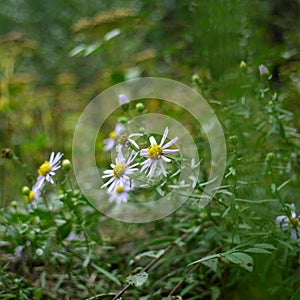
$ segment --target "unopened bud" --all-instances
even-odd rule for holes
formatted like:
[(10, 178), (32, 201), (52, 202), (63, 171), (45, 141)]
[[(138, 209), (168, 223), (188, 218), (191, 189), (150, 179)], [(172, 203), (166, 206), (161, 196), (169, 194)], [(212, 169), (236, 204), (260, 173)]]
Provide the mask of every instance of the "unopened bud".
[(238, 137), (235, 135), (231, 136), (229, 138), (230, 143), (234, 145), (236, 145), (238, 142)]
[(126, 117), (122, 116), (123, 117), (118, 118), (118, 123), (124, 124), (127, 123), (128, 119)]
[(28, 196), (31, 190), (30, 189), (28, 186), (24, 186), (22, 189), (22, 193), (24, 196)]
[(136, 110), (139, 112), (143, 112), (144, 111), (144, 107), (143, 103), (137, 103), (136, 106)]
[(270, 152), (271, 153), (268, 153), (265, 159), (265, 161), (269, 163), (270, 162), (274, 159), (275, 156), (274, 153)]
[(247, 67), (247, 63), (246, 65), (245, 61), (242, 60), (240, 64), (240, 69), (246, 69)]
[(68, 171), (72, 168), (72, 164), (70, 160), (66, 159), (65, 158), (62, 162), (62, 167), (67, 171)]

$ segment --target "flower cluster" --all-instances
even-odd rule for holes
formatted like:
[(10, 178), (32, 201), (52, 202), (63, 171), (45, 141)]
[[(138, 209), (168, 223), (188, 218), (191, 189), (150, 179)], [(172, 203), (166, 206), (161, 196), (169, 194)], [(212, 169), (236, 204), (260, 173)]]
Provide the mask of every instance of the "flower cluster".
[(41, 193), (44, 187), (46, 182), (48, 182), (52, 184), (54, 184), (53, 176), (57, 173), (55, 173), (60, 167), (61, 169), (61, 159), (63, 155), (63, 154), (59, 152), (55, 154), (53, 151), (50, 156), (49, 161), (45, 161), (39, 168), (37, 172), (39, 176), (38, 177), (35, 183), (30, 190), (27, 186), (23, 188), (23, 194), (24, 194), (26, 198), (30, 203), (28, 208), (31, 210), (36, 208), (37, 204), (37, 202), (41, 200)]
[[(132, 137), (140, 137), (144, 134), (136, 133), (128, 135), (123, 134), (124, 132), (123, 125), (117, 124), (113, 133), (110, 133), (109, 138), (104, 140), (105, 145), (104, 150), (106, 151), (115, 148), (117, 155), (114, 163), (111, 164), (111, 169), (104, 171), (102, 178), (109, 180), (100, 188), (107, 188), (107, 192), (109, 195), (109, 202), (114, 202), (117, 204), (128, 201), (129, 196), (129, 192), (134, 190), (135, 186), (135, 181), (132, 175), (136, 172), (144, 172), (149, 179), (153, 178), (156, 174), (158, 177), (161, 173), (165, 177), (167, 177), (167, 172), (165, 163), (170, 163), (171, 159), (167, 156), (179, 152), (179, 149), (168, 149), (172, 146), (179, 140), (177, 136), (165, 144), (169, 131), (168, 127), (166, 127), (161, 140), (159, 144), (152, 135), (149, 139), (150, 145), (146, 148), (140, 149), (140, 147)], [(119, 104), (123, 104), (121, 100)], [(124, 97), (122, 94), (122, 101)], [(139, 160), (138, 163), (134, 161)]]

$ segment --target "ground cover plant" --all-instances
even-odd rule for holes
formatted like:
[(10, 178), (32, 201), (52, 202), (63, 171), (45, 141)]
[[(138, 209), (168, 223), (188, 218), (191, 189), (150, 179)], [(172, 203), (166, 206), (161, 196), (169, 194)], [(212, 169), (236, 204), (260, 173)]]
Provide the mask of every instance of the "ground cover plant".
[[(0, 299), (7, 299), (293, 299), (300, 299), (299, 268), (300, 209), (299, 200), (300, 151), (299, 116), (300, 70), (299, 1), (130, 1), (82, 1), (69, 0), (64, 2), (6, 1), (0, 17), (1, 30), (0, 45), (0, 133), (2, 156), (0, 163)], [(170, 193), (188, 196), (184, 204), (165, 217), (148, 222), (121, 222), (100, 211), (81, 189), (72, 154), (72, 141), (75, 127), (82, 112), (92, 99), (105, 90), (124, 81), (148, 76), (168, 78), (185, 84), (201, 94), (220, 122), (226, 144), (226, 166), (219, 185), (205, 206), (201, 205), (203, 191), (214, 179), (210, 179), (212, 153), (210, 138), (188, 110), (158, 98), (131, 99), (124, 89), (111, 100), (118, 104), (117, 109), (106, 119), (95, 140), (94, 158), (100, 178), (98, 188), (103, 197), (102, 202), (114, 211), (122, 211), (127, 204), (138, 204), (162, 197)], [(199, 160), (185, 159), (184, 137), (169, 123), (152, 132), (147, 126), (137, 125), (136, 120), (153, 113), (169, 117), (181, 124), (193, 138)], [(189, 175), (183, 181), (180, 174), (187, 171)]]

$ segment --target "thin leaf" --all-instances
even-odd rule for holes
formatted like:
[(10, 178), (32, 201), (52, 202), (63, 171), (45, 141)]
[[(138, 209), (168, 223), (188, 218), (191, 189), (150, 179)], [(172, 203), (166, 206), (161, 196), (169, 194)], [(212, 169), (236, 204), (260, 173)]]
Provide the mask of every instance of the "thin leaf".
[(93, 263), (90, 265), (96, 269), (96, 270), (104, 275), (109, 279), (117, 284), (117, 285), (121, 285), (121, 283), (118, 278), (114, 276), (114, 275), (100, 267)]
[(243, 251), (246, 251), (244, 252), (250, 253), (254, 253), (267, 254), (271, 254), (271, 252), (265, 249), (261, 248), (249, 248)]

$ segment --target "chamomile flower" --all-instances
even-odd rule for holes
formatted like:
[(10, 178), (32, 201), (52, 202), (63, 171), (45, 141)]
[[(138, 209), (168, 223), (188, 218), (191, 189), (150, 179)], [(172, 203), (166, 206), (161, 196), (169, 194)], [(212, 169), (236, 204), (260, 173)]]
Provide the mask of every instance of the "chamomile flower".
[(276, 218), (275, 223), (280, 225), (283, 230), (286, 230), (290, 229), (291, 233), (291, 238), (296, 240), (297, 238), (297, 231), (299, 231), (300, 229), (300, 224), (299, 220), (300, 216), (297, 217), (295, 210), (295, 205), (293, 204), (291, 204), (291, 215), (289, 216), (279, 216)]
[(100, 188), (108, 187), (108, 193), (115, 192), (118, 186), (122, 186), (127, 185), (131, 186), (132, 184), (131, 180), (129, 176), (133, 173), (138, 170), (138, 169), (134, 167), (138, 165), (138, 163), (131, 165), (137, 154), (133, 151), (131, 152), (130, 156), (126, 160), (122, 152), (120, 151), (117, 155), (115, 162), (115, 164), (111, 164), (112, 169), (103, 171), (105, 175), (102, 176), (102, 178), (111, 178)]
[(146, 177), (152, 178), (153, 176), (158, 164), (160, 165), (160, 170), (164, 176), (168, 176), (163, 162), (171, 162), (171, 160), (164, 155), (170, 155), (179, 152), (179, 149), (167, 149), (178, 141), (178, 137), (173, 138), (173, 139), (164, 145), (166, 139), (169, 131), (167, 126), (165, 130), (162, 138), (160, 144), (158, 144), (152, 135), (149, 140), (150, 142), (150, 147), (140, 150), (140, 155), (148, 159), (142, 163), (143, 167), (142, 165), (141, 171), (145, 170), (150, 169)]
[(38, 171), (39, 177), (37, 178), (36, 187), (40, 190), (45, 181), (49, 182), (54, 185), (54, 181), (52, 177), (55, 175), (55, 171), (59, 169), (61, 167), (60, 165), (60, 161), (63, 155), (63, 154), (59, 152), (55, 155), (53, 151), (50, 156), (50, 157), (49, 161), (46, 161), (39, 167)]
[(129, 196), (128, 192), (132, 190), (132, 187), (131, 187), (127, 185), (118, 185), (115, 189), (115, 191), (111, 193), (110, 192), (110, 196), (108, 200), (110, 202), (114, 202), (118, 205), (120, 205), (122, 203), (126, 203), (128, 200)]
[(104, 149), (105, 151), (109, 151), (112, 150), (120, 134), (124, 131), (124, 126), (118, 123), (117, 123), (114, 130), (109, 133), (109, 137), (106, 139), (104, 139), (105, 146)]

